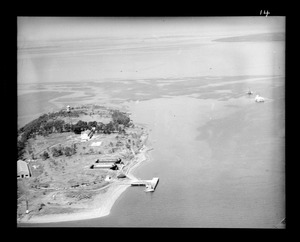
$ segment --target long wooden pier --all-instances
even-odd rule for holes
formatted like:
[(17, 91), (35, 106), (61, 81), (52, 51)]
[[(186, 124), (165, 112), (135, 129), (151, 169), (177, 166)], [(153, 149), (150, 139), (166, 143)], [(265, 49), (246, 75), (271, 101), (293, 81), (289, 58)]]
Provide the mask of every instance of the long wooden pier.
[(155, 189), (156, 188), (159, 181), (159, 178), (156, 177), (151, 180), (139, 180), (133, 181), (131, 182), (131, 186), (151, 186), (152, 189)]

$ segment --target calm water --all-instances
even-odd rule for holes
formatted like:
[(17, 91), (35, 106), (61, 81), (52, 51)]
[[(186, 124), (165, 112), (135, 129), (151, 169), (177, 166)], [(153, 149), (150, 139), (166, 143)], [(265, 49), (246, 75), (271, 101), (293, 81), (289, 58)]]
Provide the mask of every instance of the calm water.
[(134, 171), (135, 175), (143, 179), (160, 178), (159, 185), (154, 193), (145, 193), (142, 188), (128, 188), (116, 202), (109, 216), (102, 218), (83, 221), (38, 225), (42, 226), (110, 226), (199, 227), (271, 227), (277, 224), (285, 215), (285, 201), (284, 118), (284, 78), (266, 78), (261, 80), (243, 79), (241, 85), (245, 87), (250, 84), (258, 86), (259, 90), (267, 95), (269, 99), (266, 103), (259, 104), (241, 92), (238, 84), (224, 97), (225, 84), (217, 88), (213, 86), (210, 92), (211, 98), (203, 98), (190, 95), (156, 98), (143, 101), (130, 101), (119, 103), (130, 111), (134, 122), (146, 124), (150, 132), (149, 142), (148, 146), (154, 148), (150, 153), (151, 160), (146, 162)]
[[(78, 52), (75, 47), (69, 48), (60, 47), (52, 52), (33, 52), (20, 54), (18, 63), (20, 83), (35, 82), (32, 86), (18, 86), (20, 99), (19, 122), (30, 120), (30, 115), (37, 114), (45, 109), (83, 103), (97, 103), (116, 106), (131, 111), (133, 122), (145, 124), (150, 131), (148, 146), (154, 148), (150, 153), (150, 159), (134, 171), (135, 175), (143, 179), (161, 178), (155, 193), (145, 193), (142, 188), (130, 187), (118, 199), (107, 217), (80, 221), (25, 226), (97, 226), (188, 227), (272, 227), (285, 217), (285, 155), (284, 62), (284, 42), (239, 42), (227, 43), (211, 42), (212, 38), (179, 39), (171, 38), (172, 43), (166, 39), (163, 45), (157, 45), (153, 39), (135, 44), (136, 48), (130, 48), (127, 42), (118, 42), (120, 48), (110, 49), (101, 49), (97, 44)], [(265, 103), (255, 103), (252, 97), (245, 95), (249, 87), (268, 99)], [(104, 79), (109, 77), (115, 78), (115, 81)], [(25, 106), (21, 100), (28, 100)]]

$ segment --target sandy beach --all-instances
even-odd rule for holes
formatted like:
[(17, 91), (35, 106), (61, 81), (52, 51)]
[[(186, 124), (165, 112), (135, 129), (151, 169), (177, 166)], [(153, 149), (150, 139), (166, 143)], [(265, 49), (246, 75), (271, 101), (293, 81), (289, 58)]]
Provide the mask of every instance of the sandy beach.
[[(83, 208), (82, 212), (63, 214), (52, 214), (40, 216), (31, 216), (29, 214), (22, 218), (18, 223), (52, 223), (81, 220), (97, 218), (103, 217), (109, 215), (112, 208), (114, 204), (121, 195), (130, 185), (123, 182), (116, 181), (110, 184), (105, 192), (98, 195), (94, 198), (92, 202), (86, 204), (87, 208)], [(132, 173), (141, 163), (145, 161), (149, 158), (147, 154), (149, 150), (145, 145), (135, 157), (128, 168), (125, 173), (130, 179), (134, 180), (136, 179)], [(148, 139), (144, 137), (145, 140)]]

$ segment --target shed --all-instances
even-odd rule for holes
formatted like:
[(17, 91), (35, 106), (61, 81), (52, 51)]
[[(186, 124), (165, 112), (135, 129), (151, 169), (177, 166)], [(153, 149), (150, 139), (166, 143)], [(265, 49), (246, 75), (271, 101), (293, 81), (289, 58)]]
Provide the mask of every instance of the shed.
[(30, 169), (28, 165), (25, 161), (21, 160), (18, 160), (17, 163), (17, 179), (26, 178), (32, 177), (30, 176), (32, 175)]

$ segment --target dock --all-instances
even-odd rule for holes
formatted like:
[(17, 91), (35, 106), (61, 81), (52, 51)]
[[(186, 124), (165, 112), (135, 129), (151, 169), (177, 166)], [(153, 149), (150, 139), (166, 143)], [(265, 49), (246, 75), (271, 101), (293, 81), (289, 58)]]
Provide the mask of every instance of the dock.
[(156, 188), (159, 181), (159, 178), (156, 177), (151, 180), (136, 180), (131, 182), (131, 186), (149, 186), (153, 189), (155, 190), (155, 188)]

